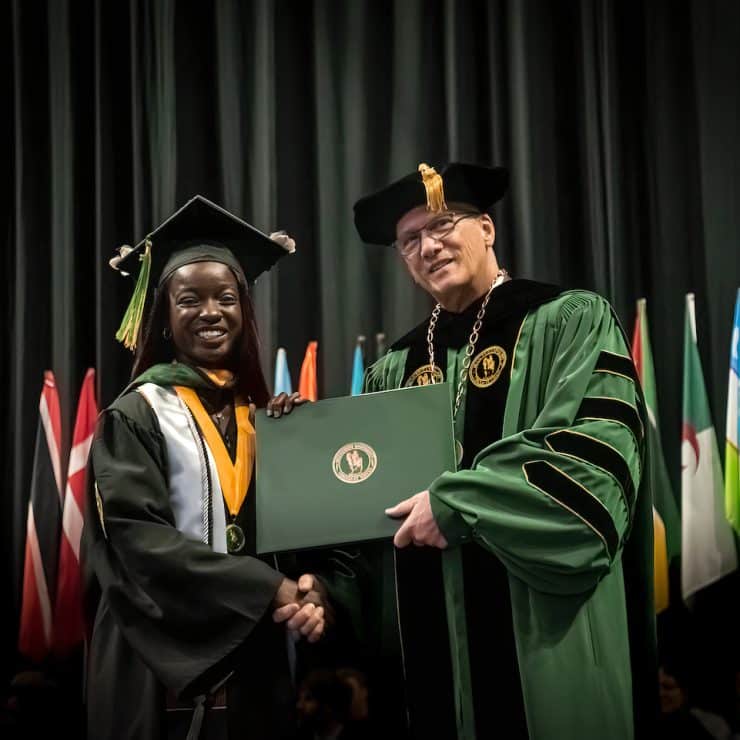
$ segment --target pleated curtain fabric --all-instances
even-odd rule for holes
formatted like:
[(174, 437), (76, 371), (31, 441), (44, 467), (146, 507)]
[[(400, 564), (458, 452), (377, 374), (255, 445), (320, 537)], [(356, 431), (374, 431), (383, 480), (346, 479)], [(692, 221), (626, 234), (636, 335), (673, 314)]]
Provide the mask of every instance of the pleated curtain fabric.
[[(482, 161), (511, 167), (511, 190), (495, 211), (498, 258), (514, 275), (598, 290), (613, 301), (625, 325), (632, 324), (634, 299), (644, 295), (650, 300), (658, 388), (665, 399), (679, 398), (682, 299), (685, 291), (695, 292), (700, 344), (712, 411), (725, 409), (727, 341), (740, 268), (739, 188), (740, 50), (740, 6), (720, 0), (542, 2), (538, 0), (397, 0), (289, 3), (226, 0), (204, 3), (147, 0), (13, 1), (3, 4), (7, 142), (13, 195), (1, 204), (6, 232), (2, 383), (6, 395), (2, 471), (10, 489), (3, 499), (2, 555), (13, 598), (3, 600), (10, 622), (17, 620), (38, 388), (46, 368), (54, 369), (60, 393), (63, 449), (69, 449), (74, 398), (87, 366), (97, 367), (100, 408), (111, 402), (128, 378), (131, 356), (113, 338), (133, 285), (106, 266), (116, 247), (139, 239), (166, 214), (199, 192), (266, 230), (284, 228), (296, 238), (297, 251), (253, 289), (266, 373), (271, 376), (278, 345), (297, 363), (309, 339), (319, 339), (322, 396), (345, 394), (356, 336), (385, 332), (389, 344), (428, 314), (431, 300), (413, 285), (392, 249), (361, 245), (351, 221), (353, 200), (414, 169), (419, 162)], [(680, 430), (680, 407), (661, 401), (665, 439)], [(678, 487), (679, 447), (666, 444), (667, 464)], [(14, 654), (10, 638), (2, 654)]]

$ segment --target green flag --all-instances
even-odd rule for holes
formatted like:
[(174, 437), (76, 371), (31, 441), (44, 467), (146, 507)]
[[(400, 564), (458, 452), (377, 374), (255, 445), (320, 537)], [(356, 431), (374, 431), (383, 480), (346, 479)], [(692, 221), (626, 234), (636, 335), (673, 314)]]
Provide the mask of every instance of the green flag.
[(696, 339), (694, 295), (689, 293), (686, 298), (686, 316), (684, 342), (682, 460), (682, 590), (684, 600), (688, 601), (693, 594), (736, 569), (737, 556), (733, 532), (725, 516), (723, 482), (716, 435), (711, 418)]
[(648, 436), (651, 457), (654, 462), (652, 488), (654, 495), (654, 504), (665, 526), (667, 555), (669, 560), (681, 554), (681, 525), (677, 502), (670, 480), (662, 451), (655, 376), (645, 299), (639, 299), (637, 303), (637, 313), (632, 342), (632, 353), (645, 398), (646, 409), (653, 434)]
[(670, 602), (669, 573), (669, 562), (681, 553), (681, 525), (677, 503), (667, 471), (662, 449), (658, 418), (658, 407), (654, 368), (650, 342), (645, 298), (637, 301), (637, 313), (632, 342), (632, 355), (643, 391), (649, 423), (646, 433), (649, 457), (653, 464), (648, 467), (654, 499), (653, 510), (654, 536), (654, 582), (655, 612), (659, 613), (666, 609)]

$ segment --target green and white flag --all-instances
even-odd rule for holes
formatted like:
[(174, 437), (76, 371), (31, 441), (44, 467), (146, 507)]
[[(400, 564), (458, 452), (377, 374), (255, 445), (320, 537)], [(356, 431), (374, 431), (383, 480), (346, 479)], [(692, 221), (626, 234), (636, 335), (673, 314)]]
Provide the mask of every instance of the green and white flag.
[(684, 341), (682, 458), (682, 594), (685, 601), (698, 591), (738, 568), (734, 534), (725, 516), (722, 474), (715, 431), (711, 419), (701, 363), (697, 346), (694, 295), (689, 293), (686, 298), (686, 317)]
[(632, 354), (643, 391), (649, 423), (654, 432), (655, 449), (650, 451), (654, 461), (652, 473), (654, 477), (652, 485), (656, 508), (665, 524), (666, 534), (667, 555), (669, 560), (681, 554), (681, 528), (677, 502), (672, 489), (662, 450), (655, 373), (649, 333), (646, 301), (643, 297), (637, 301), (637, 312), (632, 344)]
[(670, 605), (669, 578), (669, 562), (681, 554), (681, 524), (677, 502), (672, 489), (662, 450), (659, 425), (658, 402), (653, 359), (649, 334), (646, 301), (643, 297), (637, 301), (637, 311), (632, 342), (632, 355), (643, 392), (649, 423), (646, 433), (649, 455), (653, 463), (648, 467), (654, 499), (654, 590), (656, 614), (662, 611)]
[(728, 520), (736, 532), (740, 533), (740, 467), (738, 447), (738, 441), (740, 437), (740, 291), (739, 288), (735, 307), (731, 346), (726, 425), (725, 488), (725, 511)]

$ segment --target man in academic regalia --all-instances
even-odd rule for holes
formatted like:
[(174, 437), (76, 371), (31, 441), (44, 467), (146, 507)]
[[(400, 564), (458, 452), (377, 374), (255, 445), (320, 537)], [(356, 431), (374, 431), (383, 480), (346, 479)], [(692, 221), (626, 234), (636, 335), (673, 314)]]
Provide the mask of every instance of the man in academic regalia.
[[(381, 639), (386, 647), (394, 634), (405, 681), (405, 698), (412, 737), (624, 740), (649, 736), (657, 698), (652, 589), (652, 509), (647, 472), (645, 411), (624, 332), (608, 302), (596, 294), (509, 277), (496, 260), (494, 224), (487, 210), (504, 195), (509, 177), (505, 169), (455, 163), (438, 172), (427, 165), (355, 203), (355, 224), (364, 242), (394, 246), (412, 278), (437, 301), (431, 316), (403, 337), (365, 373), (366, 393), (432, 382), (449, 382), (458, 452), (458, 471), (442, 474), (423, 492), (398, 492), (410, 496), (386, 513), (405, 520), (395, 536), (395, 559), (377, 549), (378, 558), (390, 567), (372, 607), (398, 618), (385, 620)], [(397, 608), (387, 608), (397, 593)]]

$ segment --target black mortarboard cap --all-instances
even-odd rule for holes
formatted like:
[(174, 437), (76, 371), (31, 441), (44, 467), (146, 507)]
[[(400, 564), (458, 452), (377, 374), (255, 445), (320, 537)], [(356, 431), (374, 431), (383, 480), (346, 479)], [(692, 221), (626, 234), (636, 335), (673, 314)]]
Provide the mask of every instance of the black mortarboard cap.
[(403, 215), (414, 208), (424, 205), (431, 211), (445, 210), (447, 203), (462, 203), (469, 204), (481, 212), (486, 211), (505, 194), (510, 179), (506, 168), (464, 163), (450, 163), (439, 172), (425, 164), (420, 164), (418, 169), (374, 193), (361, 198), (354, 204), (354, 218), (357, 231), (364, 242), (379, 244), (392, 244), (396, 237), (396, 224)]
[(217, 261), (229, 265), (238, 275), (242, 271), (248, 282), (254, 282), (259, 275), (268, 270), (283, 256), (292, 251), (292, 240), (283, 235), (272, 238), (223, 208), (200, 195), (196, 195), (132, 248), (127, 246), (119, 248), (119, 255), (110, 261), (111, 266), (125, 274), (139, 272), (133, 297), (116, 337), (128, 347), (134, 349), (146, 299), (151, 274), (157, 277), (159, 286), (173, 271), (186, 264), (201, 261)]
[(146, 246), (147, 238), (151, 243), (151, 270), (153, 275), (160, 279), (165, 266), (174, 253), (189, 247), (202, 245), (209, 246), (225, 247), (231, 250), (240, 263), (249, 282), (254, 282), (259, 275), (268, 270), (287, 252), (286, 248), (253, 226), (223, 208), (200, 195), (196, 195), (117, 261), (115, 268), (127, 273), (135, 273)]

